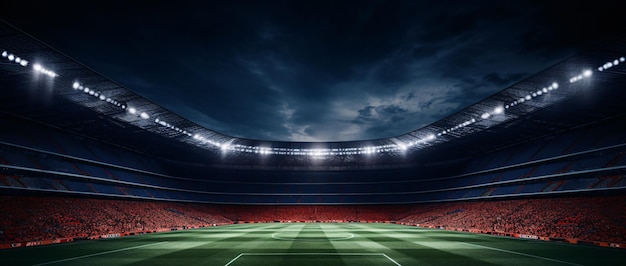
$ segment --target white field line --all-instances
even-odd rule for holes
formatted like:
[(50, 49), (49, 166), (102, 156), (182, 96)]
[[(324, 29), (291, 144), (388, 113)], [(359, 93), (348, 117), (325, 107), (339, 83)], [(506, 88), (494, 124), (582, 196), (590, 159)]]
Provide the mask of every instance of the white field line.
[(488, 249), (508, 253), (519, 255), (536, 258), (551, 261), (560, 263), (565, 264), (580, 266), (582, 266), (583, 265), (564, 261), (563, 261), (535, 255), (518, 252), (507, 250), (491, 247), (474, 244), (463, 242), (459, 242), (467, 245)]
[(75, 257), (48, 262), (33, 265), (33, 266), (37, 266), (53, 264), (63, 262), (85, 258), (90, 257), (96, 256), (113, 253), (129, 250), (141, 248), (149, 246), (158, 245), (164, 243), (168, 242), (167, 241), (163, 241), (163, 242), (152, 243), (139, 246), (131, 247), (108, 251), (91, 254)]
[(400, 264), (391, 258), (387, 255), (383, 253), (382, 255), (398, 266), (402, 266)]
[(231, 264), (236, 260), (242, 256), (244, 255), (244, 253), (240, 253), (239, 255), (234, 258), (226, 264), (225, 265), (225, 266), (229, 266)]
[(223, 266), (228, 266), (241, 257), (246, 255), (251, 256), (304, 256), (308, 255), (325, 256), (377, 256), (382, 256), (386, 258), (397, 266), (401, 266), (400, 264), (385, 254), (383, 253), (240, 253), (240, 254)]
[(313, 239), (309, 239), (305, 238), (299, 239), (296, 237), (280, 237), (279, 235), (284, 233), (285, 232), (281, 232), (277, 233), (273, 233), (271, 237), (278, 240), (299, 241), (335, 241), (346, 240), (351, 239), (355, 237), (354, 234), (348, 233), (348, 235), (344, 237), (331, 238), (325, 237), (323, 240), (322, 237)]

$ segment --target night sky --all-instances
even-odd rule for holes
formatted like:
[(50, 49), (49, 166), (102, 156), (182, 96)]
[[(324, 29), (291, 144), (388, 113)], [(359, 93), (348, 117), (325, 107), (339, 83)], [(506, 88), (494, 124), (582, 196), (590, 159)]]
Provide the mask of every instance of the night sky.
[(0, 15), (2, 19), (103, 75), (169, 110), (202, 126), (231, 136), (267, 140), (298, 141), (339, 141), (383, 138), (397, 136), (422, 127), (452, 114), (621, 31), (626, 11), (617, 1), (315, 1), (151, 1), (144, 4), (110, 1), (83, 1), (79, 3), (58, 1), (11, 1), (2, 5)]

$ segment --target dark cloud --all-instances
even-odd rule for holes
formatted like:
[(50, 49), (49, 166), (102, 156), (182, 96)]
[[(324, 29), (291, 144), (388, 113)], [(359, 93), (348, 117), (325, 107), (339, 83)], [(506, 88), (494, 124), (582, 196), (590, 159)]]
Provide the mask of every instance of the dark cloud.
[(131, 90), (200, 125), (232, 136), (257, 139), (297, 141), (329, 141), (383, 138), (407, 133), (450, 115), (515, 83), (616, 32), (625, 24), (621, 9), (613, 2), (576, 3), (569, 1), (315, 1), (228, 1), (185, 2), (153, 1), (148, 4), (123, 1), (91, 1), (66, 4), (46, 1), (13, 1), (0, 11), (2, 18)]

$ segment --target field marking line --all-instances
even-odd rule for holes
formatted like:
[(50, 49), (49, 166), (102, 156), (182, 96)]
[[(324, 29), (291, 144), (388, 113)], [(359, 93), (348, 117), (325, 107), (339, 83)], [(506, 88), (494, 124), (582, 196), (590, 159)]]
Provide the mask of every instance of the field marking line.
[(241, 257), (245, 255), (254, 256), (287, 256), (291, 255), (291, 256), (314, 255), (321, 255), (348, 256), (382, 256), (386, 258), (393, 263), (398, 266), (403, 266), (397, 262), (384, 253), (316, 253), (310, 252), (312, 253), (306, 253), (287, 252), (283, 253), (241, 253), (223, 266), (228, 266)]
[(160, 242), (131, 247), (108, 251), (91, 254), (75, 257), (48, 262), (32, 265), (34, 266), (38, 266), (52, 264), (74, 260), (79, 259), (90, 257), (107, 254), (118, 252), (135, 249), (141, 248), (149, 246), (157, 245), (168, 242), (169, 241), (164, 241)]
[(583, 266), (584, 265), (563, 261), (549, 258), (535, 255), (518, 252), (507, 250), (491, 247), (474, 244), (463, 242), (459, 242), (467, 245), (489, 249), (498, 251), (508, 253), (525, 256), (542, 259), (555, 262), (566, 264), (579, 266)]
[(392, 262), (398, 266), (401, 266), (401, 264), (400, 264), (391, 258), (387, 255), (383, 253), (382, 254), (382, 255)]
[(330, 238), (326, 237), (322, 238), (323, 237), (312, 239), (308, 239), (305, 237), (299, 240), (297, 236), (293, 238), (292, 238), (281, 237), (277, 236), (285, 232), (279, 232), (278, 233), (274, 233), (271, 237), (278, 240), (299, 241), (312, 241), (310, 242), (319, 241), (338, 241), (351, 239), (355, 237), (353, 233), (346, 233), (349, 235), (345, 237), (335, 238)]
[(240, 253), (239, 255), (234, 258), (226, 264), (225, 265), (225, 266), (229, 266), (231, 264), (236, 260), (242, 256), (244, 255), (244, 253)]

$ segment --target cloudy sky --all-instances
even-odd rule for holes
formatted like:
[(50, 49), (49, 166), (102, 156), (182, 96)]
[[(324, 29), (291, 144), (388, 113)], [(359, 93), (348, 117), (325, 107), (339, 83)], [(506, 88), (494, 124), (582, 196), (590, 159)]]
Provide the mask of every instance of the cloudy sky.
[(579, 2), (575, 1), (326, 1), (152, 1), (146, 5), (121, 1), (84, 1), (80, 3), (49, 1), (12, 1), (1, 9), (1, 18), (125, 87), (202, 126), (231, 136), (267, 140), (300, 141), (338, 141), (371, 139), (397, 136), (422, 127), (452, 114), (568, 57), (616, 32), (617, 25), (624, 25), (625, 9), (614, 1)]

